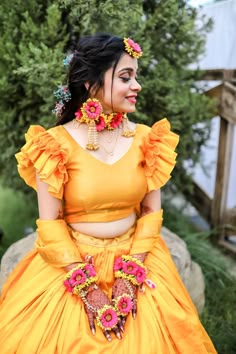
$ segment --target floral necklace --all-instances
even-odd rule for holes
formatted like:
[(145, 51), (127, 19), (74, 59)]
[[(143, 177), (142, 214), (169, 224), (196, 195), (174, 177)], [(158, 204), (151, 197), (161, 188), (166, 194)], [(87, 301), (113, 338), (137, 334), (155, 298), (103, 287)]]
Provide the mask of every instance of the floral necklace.
[(95, 150), (99, 149), (98, 138), (98, 133), (107, 128), (110, 132), (119, 127), (122, 126), (122, 136), (131, 137), (135, 135), (135, 131), (131, 130), (128, 125), (128, 119), (126, 114), (120, 113), (111, 113), (107, 114), (103, 113), (102, 106), (98, 99), (93, 99), (89, 98), (75, 113), (75, 121), (79, 123), (79, 124), (84, 123), (88, 125), (88, 142), (86, 146), (87, 150)]

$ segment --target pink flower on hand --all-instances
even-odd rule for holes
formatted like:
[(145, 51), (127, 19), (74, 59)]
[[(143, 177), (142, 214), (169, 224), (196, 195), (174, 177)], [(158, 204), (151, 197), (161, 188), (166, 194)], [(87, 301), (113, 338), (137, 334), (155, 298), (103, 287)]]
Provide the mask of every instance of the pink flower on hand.
[(93, 277), (96, 276), (96, 273), (94, 269), (93, 265), (88, 264), (85, 266), (85, 270), (89, 277)]
[(118, 114), (115, 114), (111, 121), (110, 126), (114, 129), (118, 127), (121, 123), (123, 118), (123, 115), (120, 113), (116, 113)]
[(123, 265), (123, 271), (127, 274), (137, 275), (136, 274), (139, 268), (136, 263), (132, 261), (127, 261), (129, 262), (124, 262)]
[(139, 284), (140, 282), (140, 284), (144, 282), (146, 278), (146, 273), (144, 269), (140, 267), (139, 267), (137, 272), (136, 275), (136, 279)]
[(87, 115), (89, 119), (98, 119), (98, 118), (102, 112), (102, 107), (99, 101), (95, 99), (89, 99), (83, 104), (83, 108)]
[(117, 308), (122, 315), (126, 315), (132, 310), (133, 306), (132, 300), (131, 300), (130, 296), (123, 295), (119, 300), (117, 304)]
[(96, 129), (97, 131), (101, 131), (105, 129), (106, 125), (106, 123), (104, 119), (100, 116), (97, 122), (96, 123)]
[(141, 48), (138, 43), (136, 43), (131, 39), (129, 37), (127, 41), (130, 46), (135, 52), (140, 53), (142, 52)]
[(80, 269), (78, 269), (74, 271), (73, 272), (69, 281), (70, 281), (70, 284), (74, 287), (85, 282), (87, 278), (85, 273)]
[(67, 279), (63, 282), (67, 290), (67, 291), (72, 293), (73, 289), (73, 287), (70, 283), (69, 279)]
[(123, 262), (121, 257), (119, 257), (115, 260), (114, 265), (114, 271), (117, 271), (121, 270), (123, 266)]
[(102, 314), (100, 319), (101, 323), (105, 330), (106, 329), (110, 329), (116, 325), (118, 321), (118, 317), (116, 312), (115, 310), (111, 308), (107, 308)]

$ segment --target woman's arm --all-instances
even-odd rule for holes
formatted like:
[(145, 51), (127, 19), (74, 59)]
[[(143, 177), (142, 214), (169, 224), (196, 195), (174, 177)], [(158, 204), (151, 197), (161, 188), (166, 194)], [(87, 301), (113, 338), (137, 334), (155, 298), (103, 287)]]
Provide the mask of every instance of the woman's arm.
[[(63, 210), (62, 201), (59, 199), (51, 195), (48, 191), (48, 184), (44, 182), (41, 181), (38, 174), (36, 174), (37, 192), (38, 204), (39, 216), (40, 220), (46, 221), (55, 220), (63, 220)], [(62, 268), (67, 272), (76, 266), (79, 262), (74, 262)], [(74, 247), (76, 247), (75, 244)], [(53, 234), (53, 229), (52, 232)]]
[(141, 217), (145, 215), (153, 212), (158, 211), (161, 209), (161, 193), (159, 188), (158, 190), (154, 190), (146, 194), (141, 203)]

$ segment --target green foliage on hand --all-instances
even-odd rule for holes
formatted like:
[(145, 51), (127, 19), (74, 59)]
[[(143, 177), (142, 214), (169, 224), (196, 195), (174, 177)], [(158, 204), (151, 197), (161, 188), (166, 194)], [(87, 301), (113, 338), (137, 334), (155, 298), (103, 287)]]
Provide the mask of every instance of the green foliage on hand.
[[(51, 113), (55, 102), (53, 92), (58, 84), (63, 83), (65, 79), (65, 70), (62, 62), (65, 55), (81, 35), (99, 32), (108, 32), (125, 37), (129, 36), (141, 44), (144, 53), (139, 62), (140, 67), (139, 80), (143, 88), (140, 98), (137, 111), (133, 116), (135, 120), (150, 125), (165, 116), (171, 121), (174, 131), (182, 136), (178, 151), (178, 163), (174, 173), (174, 182), (179, 189), (190, 188), (191, 184), (186, 180), (183, 162), (190, 159), (194, 162), (198, 161), (200, 148), (205, 142), (209, 133), (207, 123), (212, 105), (207, 98), (199, 94), (195, 86), (197, 73), (188, 69), (188, 65), (196, 60), (199, 54), (203, 51), (204, 37), (210, 27), (209, 21), (198, 20), (198, 32), (196, 32), (196, 23), (197, 11), (187, 5), (186, 1), (168, 0), (164, 1), (148, 0), (122, 0), (118, 1), (106, 0), (66, 0), (52, 1), (20, 0), (13, 2), (2, 0), (0, 6), (0, 90), (0, 150), (0, 173), (6, 184), (22, 190), (28, 190), (18, 176), (14, 155), (24, 143), (24, 135), (30, 124), (40, 124), (46, 128), (55, 124), (55, 116)], [(204, 122), (200, 127), (195, 123)]]

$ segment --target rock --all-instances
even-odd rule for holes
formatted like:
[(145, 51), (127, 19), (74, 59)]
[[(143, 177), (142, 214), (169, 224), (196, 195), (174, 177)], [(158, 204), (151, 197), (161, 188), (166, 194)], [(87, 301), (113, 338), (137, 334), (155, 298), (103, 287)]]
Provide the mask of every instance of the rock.
[[(205, 301), (205, 294), (204, 296), (205, 287), (203, 275), (200, 266), (192, 261), (186, 246), (185, 242), (167, 228), (163, 227), (162, 230), (162, 236), (166, 243), (169, 249), (175, 264), (186, 287), (199, 313), (201, 313), (203, 309)], [(9, 274), (16, 265), (24, 256), (28, 252), (33, 248), (36, 237), (36, 233), (33, 233), (16, 242), (10, 246), (2, 257), (0, 277), (0, 290)]]
[(173, 260), (178, 270), (182, 280), (186, 287), (199, 314), (201, 314), (203, 310), (205, 303), (205, 286), (204, 277), (202, 271), (200, 267), (197, 263), (192, 261), (185, 242), (175, 234), (168, 229), (164, 227), (162, 227), (161, 233), (164, 240), (170, 251)]

